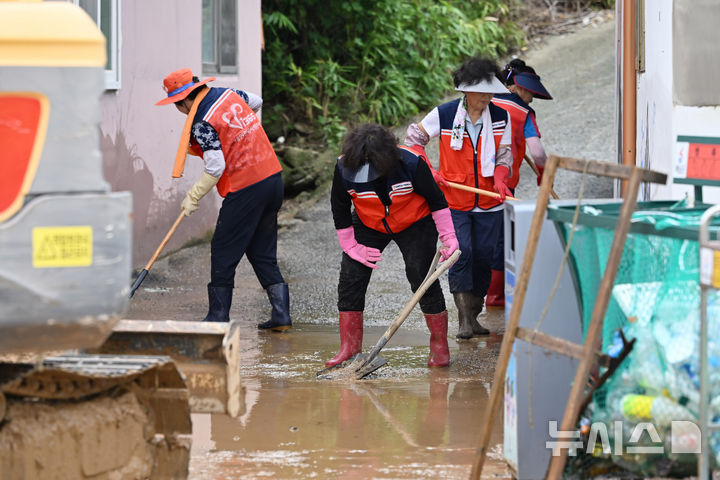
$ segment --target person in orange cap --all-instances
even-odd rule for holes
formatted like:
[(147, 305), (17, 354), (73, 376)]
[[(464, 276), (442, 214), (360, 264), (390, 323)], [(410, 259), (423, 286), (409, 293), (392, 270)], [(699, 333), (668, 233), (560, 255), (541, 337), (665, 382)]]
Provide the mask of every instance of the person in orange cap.
[(180, 141), (173, 171), (173, 178), (182, 176), (187, 152), (199, 156), (204, 160), (204, 170), (200, 178), (188, 192), (181, 205), (187, 217), (198, 209), (198, 203), (214, 186), (223, 198), (211, 244), (211, 279), (208, 285), (209, 311), (203, 321), (228, 322), (236, 268), (242, 257), (246, 255), (267, 295), (272, 308), (271, 319), (258, 325), (259, 329), (286, 330), (292, 327), (289, 311), (289, 291), (277, 264), (277, 215), (283, 200), (282, 168), (256, 114), (262, 104), (262, 98), (240, 90), (205, 86), (213, 77), (200, 81), (189, 68), (171, 72), (162, 83), (167, 96), (155, 105), (174, 104), (179, 111), (187, 116)]

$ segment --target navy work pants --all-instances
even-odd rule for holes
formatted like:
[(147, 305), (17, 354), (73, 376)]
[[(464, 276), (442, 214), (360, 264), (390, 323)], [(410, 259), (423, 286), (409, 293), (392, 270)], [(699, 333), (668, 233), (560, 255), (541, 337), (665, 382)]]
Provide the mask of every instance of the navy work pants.
[[(399, 233), (387, 234), (367, 227), (353, 214), (353, 224), (356, 241), (360, 244), (383, 251), (390, 241), (395, 241), (402, 253), (405, 264), (406, 277), (410, 283), (411, 289), (414, 293), (424, 279), (432, 263), (437, 247), (438, 236), (434, 222), (430, 214)], [(343, 252), (338, 287), (338, 311), (363, 311), (365, 306), (365, 296), (373, 269), (350, 258), (347, 254)], [(446, 308), (440, 283), (436, 280), (421, 298), (419, 302), (423, 313), (432, 314), (443, 312)]]
[(450, 289), (451, 293), (470, 292), (479, 297), (485, 297), (491, 280), (491, 267), (498, 242), (498, 237), (501, 233), (503, 228), (503, 211), (483, 212), (478, 212), (451, 210), (453, 222), (460, 249), (462, 253), (458, 260), (450, 269), (448, 275)]
[(277, 215), (283, 200), (283, 184), (281, 174), (277, 173), (259, 182), (227, 195), (223, 201), (219, 212), (215, 231), (211, 243), (211, 285), (217, 287), (234, 287), (234, 281), (236, 268), (242, 257), (246, 255), (261, 285), (265, 290), (268, 286), (284, 282), (277, 263)]
[(501, 222), (500, 230), (491, 265), (492, 270), (499, 270), (504, 271), (504, 218)]

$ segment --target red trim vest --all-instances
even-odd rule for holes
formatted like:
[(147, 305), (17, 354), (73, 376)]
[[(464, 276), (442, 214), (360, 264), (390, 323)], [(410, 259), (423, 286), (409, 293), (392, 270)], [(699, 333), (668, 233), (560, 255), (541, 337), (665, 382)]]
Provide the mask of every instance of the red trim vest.
[[(226, 89), (212, 104), (202, 118), (213, 126), (219, 136), (225, 161), (225, 169), (217, 185), (218, 192), (223, 198), (229, 193), (243, 189), (281, 171), (282, 167), (258, 118), (253, 111), (243, 100), (240, 96), (231, 89)], [(191, 147), (195, 154), (199, 149), (196, 144)]]
[(503, 94), (493, 98), (492, 103), (506, 110), (510, 115), (512, 130), (513, 172), (507, 183), (509, 188), (514, 189), (517, 185), (519, 181), (519, 174), (526, 150), (526, 142), (524, 129), (528, 116), (535, 113), (520, 97), (515, 94)]
[[(442, 105), (438, 108), (439, 112), (441, 133), (439, 144), (440, 159), (438, 172), (448, 181), (494, 192), (494, 184), (493, 177), (483, 177), (481, 173), (480, 158), (479, 153), (482, 147), (482, 134), (478, 139), (477, 149), (474, 148), (467, 132), (464, 133), (462, 150), (453, 150), (450, 145), (452, 134), (452, 122), (460, 99)], [(441, 185), (440, 187), (444, 194), (451, 209), (465, 211), (471, 210), (477, 206), (482, 209), (488, 209), (499, 205), (500, 201), (495, 198), (476, 194)], [(496, 152), (500, 144), (501, 139), (507, 124), (508, 113), (499, 107), (489, 104), (492, 122), (493, 134)]]
[(352, 179), (352, 173), (343, 169), (339, 162), (343, 182), (352, 199), (356, 213), (364, 225), (377, 231), (388, 234), (400, 232), (431, 213), (425, 197), (415, 193), (412, 181), (418, 162), (424, 160), (410, 149), (404, 146), (397, 146), (401, 150), (402, 158), (400, 167), (387, 177), (388, 194), (392, 204), (385, 206), (375, 191), (371, 182), (357, 182)]

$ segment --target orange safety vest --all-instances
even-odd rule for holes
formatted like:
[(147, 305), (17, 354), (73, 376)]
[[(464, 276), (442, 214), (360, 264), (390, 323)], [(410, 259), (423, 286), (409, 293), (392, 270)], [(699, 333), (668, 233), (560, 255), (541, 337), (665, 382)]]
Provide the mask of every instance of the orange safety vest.
[[(478, 139), (477, 149), (474, 148), (467, 132), (464, 133), (463, 146), (461, 150), (453, 150), (450, 145), (452, 136), (452, 124), (460, 98), (442, 105), (438, 107), (441, 133), (439, 144), (440, 159), (438, 172), (448, 181), (494, 192), (494, 177), (483, 177), (481, 173), (480, 158), (479, 153), (482, 147), (482, 134)], [(443, 192), (451, 209), (465, 211), (471, 210), (476, 207), (487, 210), (500, 204), (498, 199), (440, 185)], [(492, 104), (489, 104), (496, 152), (500, 144), (508, 119), (508, 112)]]
[(513, 172), (507, 183), (509, 188), (513, 189), (518, 185), (520, 169), (526, 152), (526, 142), (524, 128), (529, 115), (534, 122), (534, 110), (527, 104), (515, 93), (497, 95), (493, 98), (492, 103), (502, 108), (508, 112), (510, 116), (512, 129)]
[[(196, 119), (206, 121), (217, 131), (225, 160), (225, 169), (217, 184), (217, 191), (223, 198), (229, 193), (243, 189), (281, 171), (282, 167), (258, 118), (253, 111), (238, 94), (231, 89), (223, 89), (213, 88), (208, 96), (218, 91), (219, 95), (208, 107), (198, 111)], [(191, 147), (192, 153), (197, 154), (199, 149), (196, 141), (192, 138)]]
[(401, 151), (401, 158), (400, 167), (387, 176), (387, 187), (391, 205), (384, 205), (374, 189), (371, 181), (359, 181), (356, 172), (343, 168), (339, 157), (338, 165), (343, 183), (351, 197), (356, 212), (363, 225), (386, 234), (399, 233), (431, 213), (425, 197), (415, 193), (412, 181), (419, 161), (423, 161), (421, 157), (405, 146), (397, 146)]

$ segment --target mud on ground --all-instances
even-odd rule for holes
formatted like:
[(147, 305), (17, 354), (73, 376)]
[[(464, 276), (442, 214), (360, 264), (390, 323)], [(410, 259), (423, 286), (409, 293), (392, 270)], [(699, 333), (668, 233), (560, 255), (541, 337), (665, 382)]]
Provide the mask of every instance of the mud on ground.
[(131, 478), (141, 479), (149, 477), (153, 466), (153, 450), (146, 438), (145, 427), (149, 421), (146, 411), (132, 393), (126, 393), (116, 398), (103, 397), (78, 403), (72, 402), (49, 402), (8, 399), (7, 410), (0, 433), (0, 451), (4, 453), (0, 461), (0, 478), (32, 480), (78, 480), (94, 478), (120, 479)]

